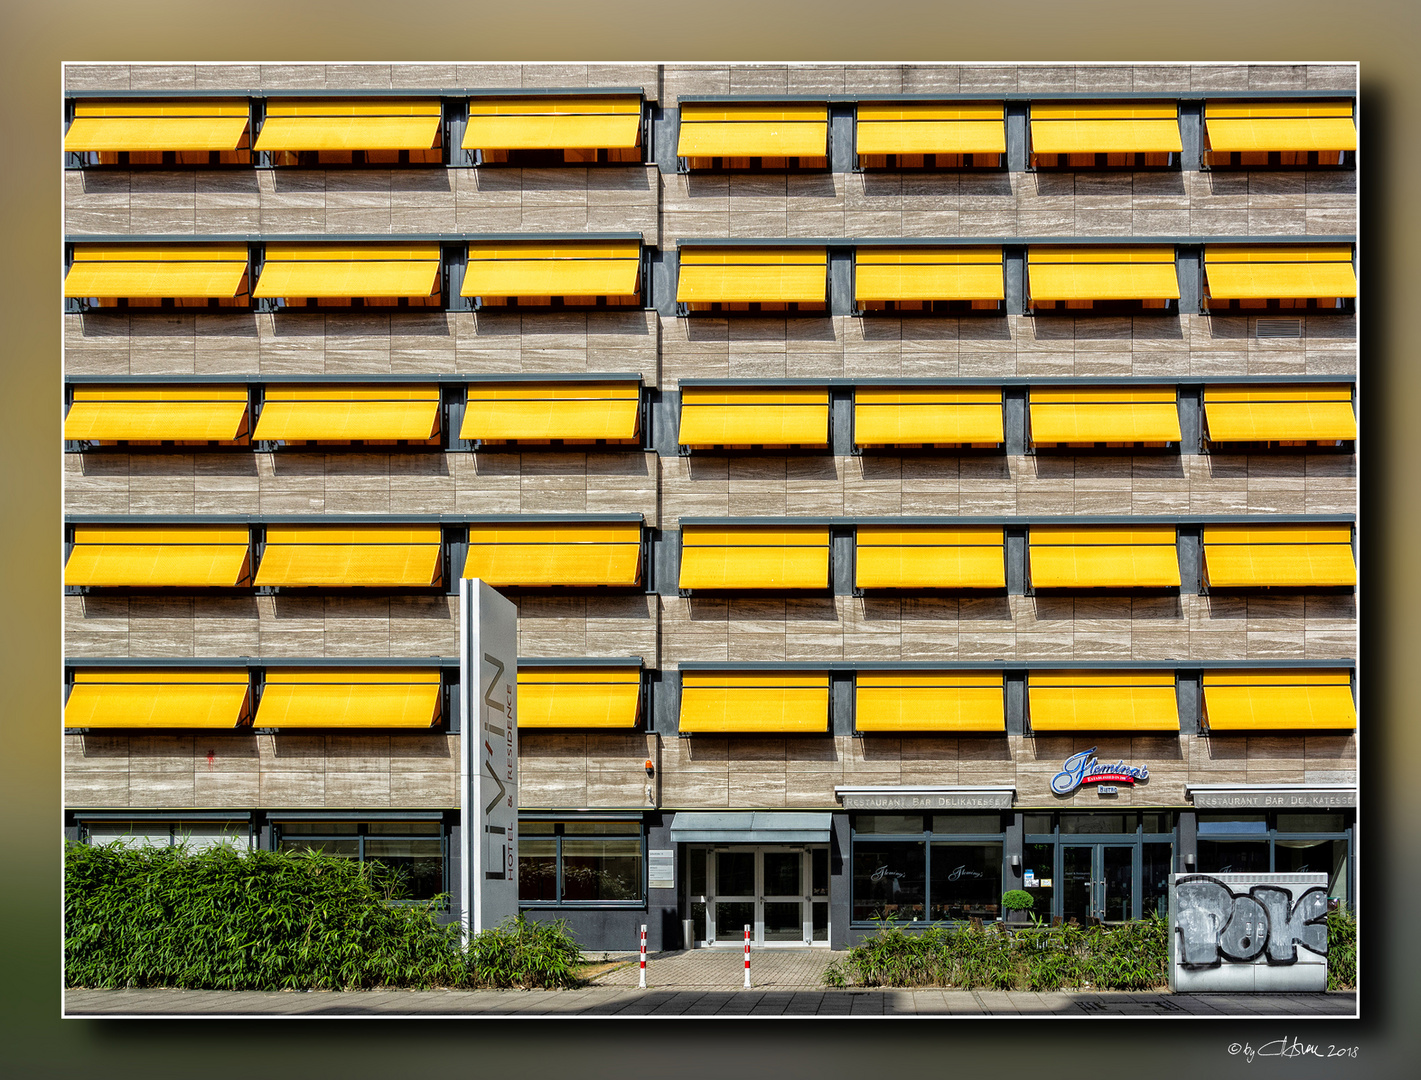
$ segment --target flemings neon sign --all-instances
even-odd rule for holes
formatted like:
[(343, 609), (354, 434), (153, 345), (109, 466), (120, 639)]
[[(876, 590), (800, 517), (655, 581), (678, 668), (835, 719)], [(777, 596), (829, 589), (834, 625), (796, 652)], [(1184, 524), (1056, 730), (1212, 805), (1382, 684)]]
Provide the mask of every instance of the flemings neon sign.
[(1058, 795), (1068, 795), (1084, 784), (1117, 782), (1131, 784), (1148, 779), (1148, 768), (1144, 766), (1128, 766), (1121, 760), (1113, 764), (1101, 764), (1095, 757), (1097, 748), (1091, 748), (1067, 758), (1061, 771), (1053, 777), (1050, 785), (1053, 792)]

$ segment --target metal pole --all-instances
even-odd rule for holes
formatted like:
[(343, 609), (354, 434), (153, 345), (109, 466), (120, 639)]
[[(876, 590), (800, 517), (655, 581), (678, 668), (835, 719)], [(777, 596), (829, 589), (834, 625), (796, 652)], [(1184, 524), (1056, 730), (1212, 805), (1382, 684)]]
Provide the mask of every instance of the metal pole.
[(640, 930), (640, 961), (639, 988), (645, 989), (647, 985), (646, 980), (646, 942), (647, 928), (645, 924), (642, 924)]
[(751, 926), (747, 923), (744, 927), (744, 988), (751, 989), (750, 957), (751, 945)]

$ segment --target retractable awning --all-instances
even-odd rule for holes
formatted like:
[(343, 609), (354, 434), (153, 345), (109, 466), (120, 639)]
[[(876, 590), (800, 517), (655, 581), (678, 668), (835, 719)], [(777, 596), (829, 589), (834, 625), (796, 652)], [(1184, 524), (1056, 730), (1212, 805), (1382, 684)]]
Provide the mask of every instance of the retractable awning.
[(249, 106), (245, 100), (228, 99), (158, 100), (106, 100), (77, 102), (64, 142), (65, 152), (234, 151), (243, 144), (249, 121)]
[(1269, 299), (1356, 298), (1357, 286), (1351, 245), (1299, 245), (1270, 246), (1206, 245), (1204, 259), (1206, 299)]
[(1356, 585), (1356, 567), (1352, 547), (1352, 528), (1349, 524), (1269, 525), (1206, 525), (1203, 534), (1204, 580), (1210, 588), (1239, 587), (1343, 587)]
[(542, 150), (547, 149), (628, 149), (640, 145), (641, 101), (638, 97), (608, 95), (580, 97), (483, 97), (471, 98), (462, 149)]
[(65, 728), (90, 728), (233, 729), (251, 722), (249, 672), (239, 669), (215, 670), (144, 670), (111, 668), (76, 671), (64, 715)]
[(828, 106), (823, 103), (754, 103), (684, 102), (680, 104), (677, 155), (682, 158), (741, 157), (825, 157), (828, 151)]
[(440, 250), (439, 245), (373, 244), (272, 243), (266, 246), (265, 261), (253, 295), (259, 298), (377, 298), (428, 297), (439, 292)]
[(1352, 102), (1345, 100), (1331, 101), (1207, 102), (1204, 111), (1206, 146), (1211, 153), (1322, 152), (1355, 151), (1357, 139)]
[(1005, 106), (1000, 102), (966, 103), (862, 102), (857, 105), (856, 128), (856, 150), (859, 155), (946, 154), (1005, 154)]
[(1065, 671), (1061, 672), (1031, 672), (1028, 681), (1028, 712), (1031, 729), (1037, 732), (1096, 731), (1179, 731), (1179, 721), (1174, 674), (1119, 671)]
[(641, 673), (639, 668), (579, 665), (563, 667), (520, 667), (518, 674), (518, 728), (542, 728), (635, 729), (640, 719)]
[(1349, 670), (1276, 670), (1208, 671), (1203, 676), (1203, 716), (1210, 731), (1325, 730), (1354, 730), (1357, 720)]
[(825, 303), (827, 295), (827, 251), (823, 248), (712, 247), (696, 245), (679, 247), (678, 303), (700, 304), (717, 303)]
[(1001, 527), (957, 526), (944, 527), (926, 526), (859, 525), (856, 531), (855, 584), (859, 589), (912, 588), (969, 589), (1005, 589), (1004, 531)]
[(1273, 386), (1206, 386), (1204, 392), (1204, 416), (1208, 438), (1213, 441), (1342, 441), (1355, 439), (1357, 427), (1350, 386), (1277, 385)]
[(960, 247), (859, 247), (855, 255), (855, 300), (860, 305), (875, 302), (978, 301), (1001, 301), (1005, 298), (1002, 248)]
[(1031, 439), (1034, 444), (1072, 443), (1171, 443), (1181, 441), (1176, 389), (1172, 388), (1128, 387), (1092, 387), (1079, 389), (1035, 388), (1029, 389), (1029, 415)]
[(246, 527), (198, 525), (190, 526), (100, 525), (75, 527), (73, 547), (65, 568), (65, 585), (91, 587), (233, 587), (250, 585), (250, 537)]
[(438, 144), (442, 119), (442, 107), (438, 99), (358, 99), (319, 100), (299, 99), (270, 99), (266, 107), (266, 115), (255, 145), (256, 151), (429, 150)]
[(65, 298), (109, 297), (126, 298), (206, 298), (229, 299), (238, 296), (247, 277), (248, 249), (246, 244), (125, 243), (119, 244), (83, 243), (74, 246), (72, 263), (65, 278)]
[(684, 733), (749, 734), (826, 734), (829, 722), (829, 678), (826, 672), (752, 672), (683, 670), (679, 730)]
[(829, 528), (822, 526), (760, 526), (683, 524), (679, 589), (827, 589), (829, 585)]
[(671, 842), (678, 843), (814, 844), (830, 842), (832, 834), (832, 814), (807, 812), (682, 812), (674, 814), (671, 825)]
[(470, 525), (468, 552), (463, 572), (465, 578), (478, 578), (494, 586), (561, 587), (630, 587), (641, 583), (641, 523), (633, 522), (567, 522), (499, 525), (494, 523)]
[(827, 446), (829, 439), (829, 390), (825, 387), (780, 387), (758, 386), (722, 387), (683, 386), (680, 395), (679, 441), (681, 445), (696, 447), (753, 446)]
[(899, 672), (859, 672), (856, 677), (854, 726), (858, 732), (920, 732), (1005, 733), (1005, 723), (1003, 678), (1000, 674), (939, 671), (903, 671)]
[(1034, 588), (1153, 588), (1176, 587), (1181, 584), (1176, 547), (1176, 530), (1174, 526), (1099, 527), (1031, 526), (1028, 535), (1029, 576)]
[(268, 672), (253, 726), (264, 728), (403, 728), (426, 729), (438, 724), (441, 718), (441, 677), (438, 669), (402, 669), (270, 668)]
[(64, 439), (105, 442), (124, 441), (208, 441), (233, 442), (248, 433), (248, 392), (244, 387), (212, 386), (84, 387), (74, 389), (73, 402), (65, 418)]
[(937, 444), (960, 445), (999, 445), (1005, 440), (1001, 388), (905, 388), (857, 388), (854, 393), (854, 443), (859, 446), (883, 446)]
[(428, 587), (442, 583), (441, 552), (441, 531), (438, 526), (334, 525), (267, 526), (265, 547), (256, 576), (256, 586), (307, 587)]
[(306, 386), (267, 386), (254, 438), (263, 441), (428, 440), (439, 432), (440, 391), (438, 386), (408, 386), (385, 384), (377, 386), (315, 384)]
[(640, 430), (640, 385), (635, 382), (518, 382), (470, 384), (459, 438), (465, 440), (504, 441), (601, 440), (620, 442), (636, 441)]
[(1030, 107), (1030, 145), (1032, 154), (1160, 153), (1182, 153), (1177, 103), (1113, 102), (1089, 103), (1073, 102), (1033, 102)]
[(1028, 249), (1028, 290), (1031, 301), (1178, 300), (1180, 295), (1175, 265), (1175, 251), (1171, 246), (1033, 246)]
[(641, 246), (639, 241), (591, 241), (561, 240), (544, 242), (470, 242), (461, 295), (488, 298), (614, 297), (629, 298), (639, 295)]

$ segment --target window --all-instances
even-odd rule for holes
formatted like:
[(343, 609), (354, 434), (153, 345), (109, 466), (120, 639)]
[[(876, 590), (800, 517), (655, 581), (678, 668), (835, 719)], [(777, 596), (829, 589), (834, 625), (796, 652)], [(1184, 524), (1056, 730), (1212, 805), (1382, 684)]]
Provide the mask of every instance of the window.
[(252, 699), (249, 674), (246, 669), (209, 670), (98, 668), (76, 671), (65, 708), (64, 723), (65, 729), (235, 729), (250, 725), (252, 718)]
[(679, 442), (683, 447), (740, 449), (801, 447), (827, 448), (829, 444), (829, 393), (826, 387), (719, 386), (683, 385), (680, 392)]
[(470, 384), (459, 438), (488, 446), (509, 443), (524, 445), (584, 445), (591, 444), (636, 445), (640, 435), (640, 383), (627, 381), (611, 382), (584, 380), (565, 382), (518, 381)]
[(1205, 386), (1203, 399), (1205, 435), (1210, 445), (1226, 444), (1235, 449), (1263, 449), (1338, 446), (1356, 439), (1356, 420), (1353, 404), (1353, 387), (1348, 384), (1331, 385)]
[(1202, 813), (1198, 814), (1198, 873), (1327, 873), (1331, 905), (1352, 904), (1351, 846), (1352, 842), (1351, 813), (1321, 812), (1281, 812), (1256, 812)]
[(829, 678), (826, 672), (775, 671), (750, 672), (689, 670), (682, 668), (679, 730), (683, 733), (753, 734), (827, 734), (829, 729)]
[(1126, 247), (1088, 246), (1033, 246), (1028, 248), (1027, 271), (1028, 310), (1032, 313), (1090, 313), (1112, 315), (1153, 313), (1176, 314), (1180, 295), (1173, 247), (1139, 245)]
[(522, 820), (519, 825), (519, 897), (521, 905), (638, 906), (645, 902), (644, 875), (645, 844), (640, 821), (538, 821)]
[(152, 167), (250, 165), (249, 105), (245, 99), (88, 100), (75, 102), (72, 120), (65, 137), (64, 150), (82, 166)]
[(1287, 730), (1355, 730), (1357, 719), (1349, 669), (1311, 670), (1300, 669), (1266, 670), (1251, 669), (1235, 671), (1209, 671), (1203, 675), (1203, 719), (1206, 730), (1211, 733)]
[(460, 295), (477, 299), (476, 308), (515, 308), (548, 309), (640, 306), (641, 300), (641, 244), (639, 239), (586, 241), (573, 238), (535, 242), (470, 242)]
[(273, 836), (275, 850), (289, 852), (311, 850), (364, 863), (371, 862), (399, 872), (405, 886), (405, 900), (428, 901), (449, 892), (445, 828), (439, 820), (391, 820), (357, 821), (282, 820), (274, 823)]
[(678, 167), (680, 171), (705, 170), (754, 170), (819, 169), (828, 168), (828, 106), (821, 102), (699, 102), (683, 101), (679, 103)]
[(1077, 731), (1178, 732), (1180, 727), (1174, 674), (1119, 671), (1081, 671), (1049, 672), (1030, 672), (1028, 686), (1028, 717), (1031, 730), (1036, 733)]
[(92, 845), (112, 845), (130, 848), (184, 847), (193, 853), (224, 845), (237, 849), (249, 849), (254, 845), (250, 820), (213, 821), (209, 820), (144, 820), (86, 819), (80, 821), (82, 842)]
[(1250, 102), (1209, 101), (1204, 106), (1204, 168), (1244, 168), (1249, 169), (1354, 166), (1357, 136), (1351, 100), (1313, 101)]
[(956, 387), (914, 387), (895, 388), (859, 387), (854, 392), (853, 434), (855, 448), (879, 447), (1000, 448), (1004, 442), (1002, 391), (998, 388)]
[(269, 668), (254, 723), (257, 728), (376, 729), (428, 729), (440, 725), (443, 711), (442, 679), (439, 669), (365, 668)]
[(682, 520), (681, 543), (680, 590), (825, 590), (829, 588), (830, 542), (828, 527), (810, 525), (776, 526), (689, 524)]
[(625, 95), (590, 95), (583, 97), (480, 97), (471, 99), (462, 148), (477, 152), (479, 165), (502, 164), (526, 167), (634, 163), (642, 161), (642, 105), (640, 97)]
[(73, 400), (65, 419), (64, 438), (93, 448), (107, 445), (134, 446), (172, 445), (191, 446), (247, 446), (249, 441), (249, 393), (244, 386), (78, 386), (73, 389)]
[(246, 244), (124, 243), (77, 243), (72, 247), (72, 261), (65, 278), (65, 298), (79, 311), (98, 309), (248, 308), (250, 304), (248, 273), (248, 248)]
[(388, 165), (437, 164), (443, 163), (442, 108), (438, 99), (314, 99), (269, 99), (255, 148), (259, 152), (271, 152), (274, 166)]
[(1028, 133), (1031, 168), (1114, 168), (1129, 169), (1174, 167), (1182, 150), (1176, 102), (1033, 102), (1030, 107)]
[(1028, 535), (1028, 575), (1032, 588), (1177, 588), (1181, 583), (1176, 546), (1177, 532), (1173, 526), (1099, 527), (1031, 526)]
[(250, 534), (245, 526), (86, 525), (73, 527), (73, 546), (65, 567), (66, 587), (111, 587), (154, 588), (250, 586), (251, 582)]
[(1178, 446), (1182, 438), (1175, 388), (1102, 386), (1080, 389), (1030, 388), (1028, 417), (1030, 441), (1034, 449), (1065, 448), (1156, 448)]
[(536, 587), (633, 587), (642, 583), (642, 529), (640, 520), (612, 522), (558, 522), (514, 524), (476, 523), (469, 525), (468, 551), (462, 575), (466, 578), (479, 578), (493, 586)]
[(1352, 549), (1352, 525), (1323, 523), (1290, 525), (1207, 525), (1203, 532), (1203, 580), (1208, 589), (1280, 587), (1292, 588), (1349, 587), (1356, 585), (1356, 567)]
[(1005, 589), (1004, 531), (1001, 527), (859, 525), (856, 530), (855, 567), (855, 587), (860, 590), (877, 589)]
[(638, 726), (641, 714), (641, 670), (635, 667), (593, 665), (551, 666), (519, 664), (517, 725), (521, 729), (553, 728), (633, 730)]
[(267, 243), (263, 263), (254, 294), (255, 298), (276, 300), (285, 309), (370, 307), (379, 308), (436, 307), (442, 304), (440, 247), (436, 244), (331, 244), (309, 243)]
[(854, 724), (858, 733), (887, 732), (1005, 733), (1004, 692), (1002, 676), (997, 674), (948, 671), (928, 672), (914, 670), (897, 672), (862, 671), (856, 674)]
[(271, 526), (267, 526), (265, 545), (255, 582), (258, 587), (429, 587), (443, 584), (441, 529), (437, 526), (377, 525), (336, 526), (328, 525)]
[(1004, 312), (1005, 295), (1002, 248), (957, 247), (864, 247), (857, 248), (855, 259), (855, 301), (858, 312), (897, 312), (962, 314), (974, 312)]
[(828, 281), (827, 249), (807, 247), (722, 247), (681, 245), (676, 299), (680, 313), (821, 313), (826, 310)]
[(1284, 311), (1295, 313), (1351, 312), (1354, 308), (1357, 286), (1353, 263), (1353, 250), (1350, 244), (1317, 245), (1300, 244), (1267, 246), (1205, 245), (1203, 303), (1205, 313), (1261, 313)]
[(852, 920), (857, 923), (885, 919), (907, 922), (999, 918), (1003, 887), (1003, 818), (999, 815), (954, 814), (916, 815), (856, 815), (852, 822)]
[(323, 443), (378, 445), (412, 444), (438, 445), (440, 425), (440, 391), (438, 385), (414, 386), (383, 384), (374, 386), (315, 384), (299, 386), (277, 385), (266, 387), (254, 439), (292, 445)]
[(855, 132), (858, 167), (864, 169), (1000, 168), (1003, 164), (1006, 152), (1004, 104), (1000, 103), (940, 102), (860, 102), (857, 107)]

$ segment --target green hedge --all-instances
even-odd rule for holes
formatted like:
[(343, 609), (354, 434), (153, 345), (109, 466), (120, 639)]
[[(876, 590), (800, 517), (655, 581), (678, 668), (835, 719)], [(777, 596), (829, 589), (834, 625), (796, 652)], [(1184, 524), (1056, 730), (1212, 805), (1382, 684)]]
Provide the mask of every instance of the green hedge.
[(1357, 920), (1355, 915), (1346, 909), (1340, 907), (1329, 911), (1327, 916), (1328, 938), (1328, 990), (1352, 990), (1356, 988), (1357, 952)]
[(135, 849), (68, 844), (65, 859), (65, 984), (98, 988), (141, 987), (248, 990), (473, 987), (562, 987), (574, 985), (582, 954), (562, 922), (529, 922), (521, 916), (475, 937), (467, 953), (460, 948), (457, 926), (439, 926), (434, 903), (400, 903), (404, 887), (398, 872), (319, 853), (240, 852), (226, 845), (192, 853), (182, 848)]

